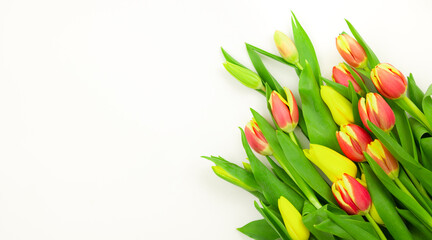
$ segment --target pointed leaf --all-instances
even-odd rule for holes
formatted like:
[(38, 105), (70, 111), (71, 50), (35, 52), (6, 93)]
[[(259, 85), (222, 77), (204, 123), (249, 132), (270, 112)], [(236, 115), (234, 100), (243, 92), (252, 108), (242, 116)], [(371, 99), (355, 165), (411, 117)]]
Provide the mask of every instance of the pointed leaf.
[(308, 131), (309, 137), (311, 143), (320, 144), (342, 153), (336, 138), (336, 132), (338, 128), (332, 117), (331, 113), (321, 98), (319, 86), (314, 79), (311, 67), (307, 64), (306, 64), (300, 76), (299, 91), (302, 103), (303, 112)]
[(362, 164), (365, 175), (369, 193), (370, 193), (373, 202), (377, 210), (379, 215), (385, 224), (394, 239), (399, 240), (408, 240), (412, 239), (411, 235), (409, 230), (396, 210), (396, 205), (392, 198), (390, 194), (384, 186), (375, 175), (369, 165), (365, 164)]
[(292, 15), (292, 26), (294, 38), (294, 41), (298, 51), (300, 60), (300, 64), (305, 67), (307, 61), (311, 67), (314, 76), (315, 76), (314, 80), (316, 81), (318, 85), (322, 85), (320, 69), (316, 54), (312, 43), (310, 39), (305, 31), (297, 19), (293, 12)]
[(253, 221), (240, 228), (237, 229), (237, 230), (250, 237), (256, 240), (275, 240), (279, 238), (280, 237), (276, 231), (269, 225), (265, 219), (263, 219), (259, 220)]
[(283, 183), (274, 175), (271, 172), (253, 153), (250, 147), (247, 142), (245, 135), (241, 128), (243, 146), (250, 162), (253, 174), (257, 182), (261, 187), (264, 195), (267, 200), (273, 207), (277, 208), (278, 204), (278, 199), (283, 196), (290, 201), (297, 210), (301, 211), (303, 204), (303, 198), (290, 188)]
[(265, 66), (262, 61), (258, 54), (247, 44), (246, 43), (246, 48), (251, 61), (254, 67), (258, 74), (264, 82), (264, 83), (268, 83), (272, 90), (275, 90), (279, 92), (284, 98), (286, 97), (282, 87), (280, 85), (276, 80), (270, 73)]
[(380, 62), (373, 51), (370, 48), (366, 43), (361, 36), (354, 27), (347, 19), (346, 22), (351, 32), (355, 38), (363, 48), (365, 51), (367, 55), (369, 68), (371, 69), (375, 67), (376, 65), (380, 63)]
[(408, 81), (408, 96), (415, 105), (421, 110), (422, 110), (422, 103), (424, 96), (424, 94), (418, 86), (415, 81), (412, 74), (411, 72), (407, 79)]
[(312, 164), (305, 156), (303, 152), (285, 133), (281, 131), (277, 131), (277, 136), (285, 156), (300, 175), (308, 185), (326, 200), (332, 203), (337, 204), (329, 186), (327, 183)]

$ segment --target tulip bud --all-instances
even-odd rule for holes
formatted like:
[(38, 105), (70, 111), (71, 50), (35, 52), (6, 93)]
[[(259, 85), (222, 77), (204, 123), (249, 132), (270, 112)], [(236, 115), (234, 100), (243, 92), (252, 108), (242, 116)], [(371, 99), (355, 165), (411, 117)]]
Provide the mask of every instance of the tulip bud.
[(340, 146), (343, 152), (347, 157), (353, 161), (358, 162), (362, 162), (366, 160), (362, 152), (366, 150), (368, 144), (373, 141), (368, 133), (364, 129), (357, 125), (353, 124), (349, 124), (341, 126), (341, 130), (336, 133), (337, 139)]
[(357, 168), (355, 164), (351, 160), (347, 158), (335, 151), (331, 149), (321, 145), (315, 144), (310, 144), (310, 149), (305, 149), (303, 150), (306, 157), (312, 162), (333, 182), (342, 177), (342, 174), (346, 173), (351, 176), (355, 177), (357, 173)]
[(384, 96), (390, 99), (396, 99), (404, 96), (407, 89), (407, 81), (404, 75), (397, 69), (391, 65), (386, 63), (379, 63), (371, 72), (371, 79), (379, 92)]
[(274, 118), (278, 126), (285, 132), (289, 133), (293, 131), (297, 125), (299, 120), (299, 116), (298, 107), (295, 99), (292, 93), (288, 88), (284, 88), (287, 97), (286, 101), (277, 91), (273, 91), (270, 96), (269, 102), (271, 107), (271, 111)]
[(281, 196), (278, 201), (278, 205), (284, 224), (291, 239), (296, 240), (305, 240), (309, 239), (310, 233), (309, 231), (303, 223), (301, 214), (298, 211), (287, 199), (282, 196)]
[(239, 179), (230, 174), (230, 173), (220, 166), (212, 166), (212, 169), (216, 175), (225, 180), (246, 190), (251, 192), (258, 191), (257, 189), (252, 186), (250, 186)]
[[(347, 68), (344, 63), (340, 63), (339, 65), (333, 67), (332, 73), (332, 77), (335, 82), (345, 86), (349, 88), (349, 82), (351, 82), (353, 86), (355, 91), (360, 94), (362, 93), (362, 90), (360, 86)], [(352, 69), (358, 77), (358, 78), (363, 80), (360, 75), (359, 75), (355, 69)]]
[(390, 178), (394, 180), (398, 177), (399, 173), (399, 165), (397, 161), (394, 157), (382, 143), (377, 139), (376, 139), (368, 145), (366, 151), (372, 158), (384, 171)]
[(255, 73), (252, 71), (248, 69), (229, 62), (225, 62), (223, 65), (227, 71), (244, 85), (249, 88), (256, 89), (265, 90), (264, 86), (263, 86), (261, 78)]
[(362, 68), (366, 67), (367, 63), (367, 57), (365, 52), (363, 48), (355, 39), (350, 36), (346, 34), (340, 34), (336, 39), (336, 46), (338, 51), (344, 60), (350, 65), (355, 68)]
[(341, 208), (351, 215), (357, 214), (362, 215), (367, 214), (371, 206), (371, 198), (369, 193), (365, 187), (361, 184), (354, 178), (347, 174), (343, 174), (342, 178), (334, 182), (332, 186), (332, 191), (335, 197)]
[(329, 86), (321, 86), (321, 97), (326, 104), (329, 109), (336, 124), (340, 125), (344, 125), (354, 123), (354, 118), (353, 114), (352, 105), (350, 101), (349, 101), (343, 96), (331, 87)]
[(279, 52), (283, 59), (289, 63), (296, 65), (299, 63), (299, 55), (296, 47), (292, 40), (286, 35), (280, 31), (276, 31), (274, 35), (274, 40), (277, 48)]
[(361, 119), (365, 127), (370, 130), (369, 125), (368, 127), (367, 120), (368, 120), (378, 127), (384, 131), (389, 132), (393, 127), (395, 123), (395, 116), (393, 111), (388, 104), (379, 94), (375, 93), (368, 93), (365, 98), (361, 98), (358, 105), (359, 113)]
[(384, 225), (384, 223), (377, 211), (375, 205), (372, 203), (371, 207), (369, 212), (371, 216), (375, 222), (381, 225)]
[(249, 145), (258, 153), (262, 155), (272, 155), (273, 151), (272, 150), (255, 120), (253, 119), (246, 125), (245, 130), (245, 135)]

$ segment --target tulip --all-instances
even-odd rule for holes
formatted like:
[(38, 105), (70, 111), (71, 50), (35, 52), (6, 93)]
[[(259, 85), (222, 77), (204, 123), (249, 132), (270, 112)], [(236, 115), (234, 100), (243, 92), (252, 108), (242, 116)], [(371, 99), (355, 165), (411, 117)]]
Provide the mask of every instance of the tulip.
[(286, 35), (280, 31), (276, 31), (274, 35), (274, 40), (277, 48), (279, 52), (283, 59), (289, 63), (296, 65), (300, 64), (299, 63), (299, 55), (296, 47), (292, 40)]
[(298, 107), (295, 99), (292, 93), (288, 88), (284, 88), (287, 97), (286, 101), (277, 91), (273, 91), (270, 96), (269, 102), (271, 107), (271, 111), (274, 118), (278, 126), (285, 132), (289, 133), (293, 131), (297, 125), (299, 120), (299, 116)]
[(235, 64), (229, 62), (225, 62), (223, 65), (227, 71), (244, 85), (247, 87), (254, 89), (261, 90), (265, 91), (265, 87), (263, 86), (261, 78), (254, 72), (248, 69)]
[(306, 157), (312, 162), (333, 182), (342, 177), (342, 174), (346, 173), (351, 176), (355, 177), (357, 173), (357, 168), (355, 164), (349, 159), (335, 151), (331, 149), (321, 145), (315, 144), (310, 144), (310, 149), (305, 149), (303, 150)]
[(382, 219), (378, 213), (378, 211), (376, 209), (375, 204), (372, 203), (371, 207), (369, 212), (371, 216), (375, 221), (375, 222), (379, 224), (384, 225), (384, 223)]
[(391, 65), (386, 63), (379, 63), (371, 72), (371, 79), (378, 91), (384, 96), (390, 99), (397, 99), (405, 95), (407, 88), (407, 81), (404, 75), (397, 69)]
[(384, 131), (389, 132), (393, 127), (395, 123), (395, 116), (393, 111), (388, 104), (379, 94), (375, 93), (368, 93), (365, 98), (361, 98), (358, 105), (359, 113), (361, 119), (365, 127), (370, 130), (369, 125), (368, 127), (367, 120), (368, 120), (378, 127)]
[[(333, 67), (332, 73), (332, 77), (335, 82), (345, 86), (349, 88), (349, 82), (351, 82), (353, 86), (355, 91), (360, 94), (362, 93), (362, 90), (359, 84), (354, 78), (344, 63), (340, 63), (339, 65)], [(352, 69), (358, 77), (360, 79), (362, 79), (360, 75), (358, 74), (356, 70)]]
[(258, 191), (257, 189), (252, 186), (250, 186), (244, 182), (232, 175), (222, 167), (220, 166), (212, 166), (212, 169), (216, 175), (223, 179), (248, 191), (253, 192)]
[(353, 124), (349, 124), (341, 126), (341, 130), (336, 133), (337, 140), (343, 152), (347, 157), (353, 161), (358, 162), (362, 162), (366, 160), (362, 152), (365, 151), (369, 143), (372, 142), (372, 139), (368, 133), (364, 129), (357, 125)]
[(287, 199), (282, 196), (278, 199), (278, 205), (284, 224), (291, 239), (296, 240), (305, 240), (309, 239), (310, 233), (309, 231), (303, 223), (301, 214), (298, 211)]
[(343, 96), (331, 87), (329, 86), (322, 86), (320, 91), (322, 99), (326, 104), (329, 109), (336, 124), (340, 125), (344, 125), (354, 123), (354, 118), (353, 114), (352, 105), (350, 101), (349, 101)]
[(350, 65), (355, 68), (362, 68), (366, 67), (367, 63), (367, 57), (365, 52), (363, 48), (355, 39), (350, 36), (346, 34), (340, 34), (336, 39), (336, 46), (338, 51), (344, 60)]
[(398, 177), (399, 171), (399, 165), (397, 161), (394, 157), (382, 143), (377, 139), (376, 139), (368, 145), (366, 151), (372, 158), (384, 171), (390, 178), (394, 180)]
[(273, 152), (268, 142), (265, 138), (262, 132), (258, 126), (258, 125), (254, 119), (253, 119), (246, 125), (245, 130), (245, 135), (249, 145), (258, 153), (262, 155), (271, 155), (274, 153)]
[(355, 179), (351, 176), (347, 174), (343, 174), (341, 179), (339, 179), (333, 183), (332, 187), (332, 191), (335, 197), (341, 208), (349, 214), (354, 215), (356, 214), (363, 215), (367, 214), (371, 206), (371, 198), (369, 193), (366, 188)]

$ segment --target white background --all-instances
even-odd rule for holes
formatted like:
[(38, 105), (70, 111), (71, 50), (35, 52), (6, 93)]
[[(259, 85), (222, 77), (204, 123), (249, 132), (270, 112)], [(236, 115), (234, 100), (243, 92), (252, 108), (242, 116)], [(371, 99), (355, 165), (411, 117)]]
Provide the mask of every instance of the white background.
[[(348, 31), (344, 17), (353, 23), (382, 61), (390, 62), (406, 74), (412, 71), (423, 91), (431, 82), (431, 46), (432, 3), (428, 1), (305, 1), (255, 1), (247, 0), (187, 1), (89, 0), (61, 1), (3, 1), (0, 7), (0, 239), (11, 240), (22, 239), (248, 239), (234, 229), (260, 217), (253, 207), (254, 198), (247, 193), (217, 178), (211, 171), (211, 162), (201, 159), (201, 155), (220, 155), (238, 164), (245, 160), (237, 127), (244, 126), (251, 117), (250, 106), (265, 114), (265, 103), (260, 95), (236, 82), (222, 67), (221, 46), (247, 66), (251, 66), (244, 47), (244, 41), (276, 53), (272, 40), (273, 32), (278, 29), (291, 35), (290, 10), (294, 11), (314, 43), (324, 76), (330, 78), (331, 67), (341, 61), (335, 47), (335, 38), (341, 31)], [(265, 59), (265, 63), (283, 85), (291, 88), (298, 97), (296, 74), (284, 65)]]

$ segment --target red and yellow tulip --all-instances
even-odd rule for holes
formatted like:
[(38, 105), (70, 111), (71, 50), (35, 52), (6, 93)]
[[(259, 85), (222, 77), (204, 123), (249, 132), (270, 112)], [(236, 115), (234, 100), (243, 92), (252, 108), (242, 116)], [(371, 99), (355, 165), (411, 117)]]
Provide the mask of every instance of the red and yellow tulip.
[(394, 157), (384, 145), (377, 139), (376, 139), (368, 145), (366, 151), (372, 158), (384, 171), (390, 178), (394, 180), (398, 177), (399, 173), (399, 165), (397, 161)]
[(363, 48), (355, 39), (350, 36), (346, 34), (340, 34), (336, 39), (336, 46), (338, 51), (344, 60), (350, 65), (355, 68), (362, 68), (366, 67), (367, 61), (367, 57), (365, 52)]
[(284, 88), (287, 99), (284, 99), (278, 92), (274, 91), (271, 93), (269, 101), (271, 107), (271, 111), (274, 118), (278, 126), (284, 131), (288, 133), (292, 132), (296, 127), (298, 123), (299, 119), (299, 115), (298, 108), (296, 101), (293, 94), (288, 88)]
[(364, 125), (370, 130), (369, 126), (367, 124), (368, 120), (378, 127), (384, 131), (389, 132), (393, 127), (395, 123), (395, 116), (393, 111), (385, 100), (379, 94), (375, 93), (368, 93), (365, 98), (361, 98), (358, 105), (359, 113), (361, 119)]
[(362, 215), (366, 214), (370, 209), (372, 201), (369, 193), (366, 188), (355, 179), (351, 176), (347, 174), (343, 174), (341, 178), (334, 182), (332, 186), (332, 191), (335, 197), (341, 208), (349, 214), (353, 215), (357, 214)]
[(272, 150), (255, 120), (253, 119), (246, 125), (245, 130), (245, 135), (248, 142), (252, 149), (253, 149), (258, 153), (262, 155), (270, 155), (274, 154)]
[(407, 81), (404, 75), (397, 69), (391, 65), (386, 63), (379, 63), (371, 72), (371, 79), (379, 92), (384, 96), (390, 99), (397, 99), (404, 96), (407, 89)]
[[(362, 90), (359, 84), (354, 78), (344, 63), (340, 63), (339, 65), (333, 67), (332, 73), (332, 77), (335, 82), (345, 86), (347, 87), (349, 86), (349, 82), (351, 82), (353, 86), (355, 91), (358, 93), (362, 93)], [(360, 79), (362, 79), (355, 69), (352, 69), (358, 77)]]
[(357, 162), (361, 162), (366, 160), (362, 152), (366, 150), (368, 144), (373, 141), (372, 139), (366, 130), (357, 125), (353, 124), (349, 124), (347, 125), (343, 125), (340, 130), (336, 134), (338, 142), (343, 152), (347, 157), (353, 161)]

